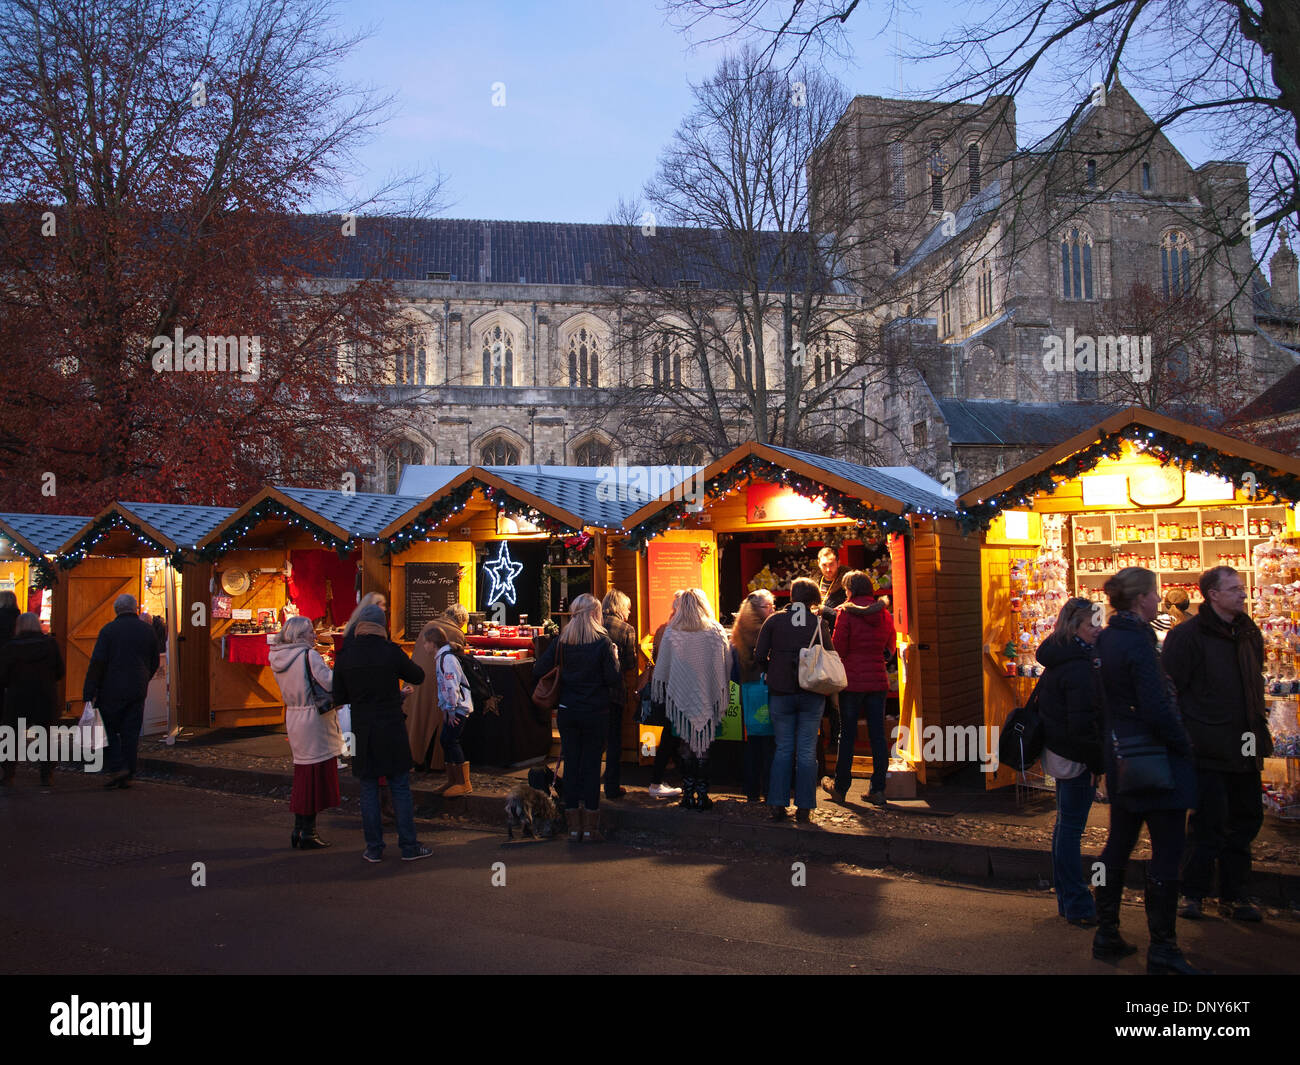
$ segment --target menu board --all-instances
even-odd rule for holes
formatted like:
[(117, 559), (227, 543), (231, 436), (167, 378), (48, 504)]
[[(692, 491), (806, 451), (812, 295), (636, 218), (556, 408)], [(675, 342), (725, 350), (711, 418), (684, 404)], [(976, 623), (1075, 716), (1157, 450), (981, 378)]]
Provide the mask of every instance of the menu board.
[(458, 600), (460, 566), (456, 563), (412, 563), (405, 564), (405, 632), (407, 640), (413, 640), (428, 622), (437, 617)]
[(649, 592), (649, 618), (652, 632), (668, 620), (671, 611), (673, 596), (676, 591), (686, 588), (700, 587), (702, 583), (702, 562), (700, 556), (700, 543), (651, 543), (648, 548)]

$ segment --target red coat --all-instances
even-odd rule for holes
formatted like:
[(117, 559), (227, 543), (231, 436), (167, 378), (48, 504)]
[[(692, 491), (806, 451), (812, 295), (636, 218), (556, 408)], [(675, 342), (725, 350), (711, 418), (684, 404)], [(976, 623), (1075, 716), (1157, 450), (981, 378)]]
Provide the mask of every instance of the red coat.
[(892, 651), (895, 640), (895, 630), (891, 614), (886, 608), (870, 614), (863, 614), (858, 610), (874, 605), (875, 599), (869, 594), (854, 597), (838, 614), (833, 633), (833, 644), (844, 664), (848, 681), (847, 690), (853, 692), (886, 692), (889, 688), (885, 667), (886, 650)]

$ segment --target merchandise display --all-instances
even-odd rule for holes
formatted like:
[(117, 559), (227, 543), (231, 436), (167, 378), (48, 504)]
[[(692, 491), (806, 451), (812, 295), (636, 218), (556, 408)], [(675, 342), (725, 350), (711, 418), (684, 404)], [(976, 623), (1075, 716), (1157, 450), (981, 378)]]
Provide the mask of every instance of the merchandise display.
[(1265, 686), (1269, 729), (1273, 742), (1275, 759), (1282, 759), (1283, 770), (1275, 770), (1263, 784), (1265, 806), (1272, 813), (1286, 819), (1300, 819), (1300, 674), (1296, 668), (1300, 656), (1300, 547), (1279, 538), (1273, 538), (1256, 545), (1251, 552), (1255, 583), (1248, 607), (1263, 636), (1265, 660)]
[[(1011, 622), (1015, 635), (1004, 653), (1008, 660), (1005, 667), (1009, 676), (1035, 677), (1041, 675), (1043, 668), (1036, 660), (1035, 653), (1040, 644), (1053, 630), (1058, 613), (1068, 597), (1067, 586), (1069, 568), (1062, 546), (1064, 520), (1061, 516), (1047, 515), (1043, 518), (1043, 545), (1034, 557), (1017, 559), (1011, 564), (1009, 575)], [(1014, 656), (1008, 654), (1014, 648)]]

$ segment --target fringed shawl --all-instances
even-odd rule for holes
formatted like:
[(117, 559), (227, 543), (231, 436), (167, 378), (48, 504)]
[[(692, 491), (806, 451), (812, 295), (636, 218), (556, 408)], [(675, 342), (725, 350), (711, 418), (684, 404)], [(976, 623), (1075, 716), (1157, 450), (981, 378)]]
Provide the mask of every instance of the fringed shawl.
[(730, 693), (727, 637), (721, 627), (716, 625), (704, 630), (691, 632), (668, 628), (664, 633), (653, 675), (652, 698), (663, 705), (674, 730), (697, 757), (703, 757), (707, 752), (725, 715)]

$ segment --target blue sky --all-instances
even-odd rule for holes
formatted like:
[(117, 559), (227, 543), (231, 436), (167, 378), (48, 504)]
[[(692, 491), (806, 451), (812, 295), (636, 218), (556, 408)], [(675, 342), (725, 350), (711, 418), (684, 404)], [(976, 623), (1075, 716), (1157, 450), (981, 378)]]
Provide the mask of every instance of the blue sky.
[[(573, 222), (605, 222), (620, 197), (633, 198), (654, 171), (656, 158), (691, 105), (689, 82), (709, 77), (726, 46), (692, 46), (683, 33), (667, 22), (656, 0), (555, 0), (543, 4), (506, 0), (370, 0), (341, 5), (342, 24), (351, 31), (370, 26), (374, 32), (338, 70), (343, 79), (395, 94), (398, 112), (357, 159), (360, 184), (373, 187), (393, 172), (438, 168), (448, 178), (446, 217)], [(852, 94), (897, 95), (899, 74), (893, 29), (881, 33), (882, 18), (864, 7), (847, 24), (854, 57), (825, 65)], [(904, 34), (936, 35), (960, 10), (941, 0), (917, 0), (902, 14)], [(1063, 111), (1048, 117), (1023, 100), (1017, 104), (1022, 145), (1064, 116)], [(903, 89), (923, 87), (924, 70), (903, 67)], [(1178, 143), (1194, 166), (1210, 157), (1182, 139)], [(505, 107), (492, 106), (492, 84), (505, 83)]]

